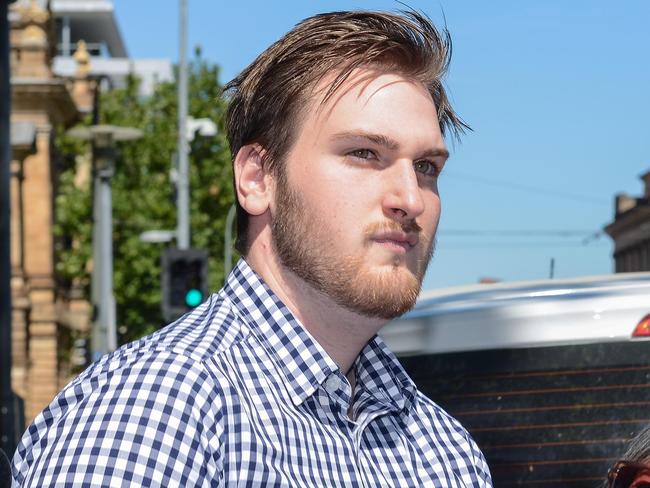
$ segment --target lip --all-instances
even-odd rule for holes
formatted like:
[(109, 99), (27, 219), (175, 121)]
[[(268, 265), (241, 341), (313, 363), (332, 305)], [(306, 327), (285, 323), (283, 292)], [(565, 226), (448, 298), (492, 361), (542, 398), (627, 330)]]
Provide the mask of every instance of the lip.
[(416, 233), (406, 233), (398, 231), (391, 231), (387, 232), (382, 232), (372, 236), (372, 241), (387, 246), (398, 249), (403, 249), (404, 251), (408, 251), (417, 245), (419, 238)]

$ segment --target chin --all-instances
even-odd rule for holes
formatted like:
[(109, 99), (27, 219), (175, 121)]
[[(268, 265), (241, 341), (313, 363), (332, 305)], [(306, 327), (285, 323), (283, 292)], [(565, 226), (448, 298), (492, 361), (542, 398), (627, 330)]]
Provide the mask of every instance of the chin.
[(421, 273), (415, 273), (405, 266), (390, 265), (374, 271), (361, 270), (345, 288), (345, 294), (342, 287), (337, 294), (339, 304), (361, 315), (389, 320), (399, 316), (411, 309), (415, 304), (421, 289)]

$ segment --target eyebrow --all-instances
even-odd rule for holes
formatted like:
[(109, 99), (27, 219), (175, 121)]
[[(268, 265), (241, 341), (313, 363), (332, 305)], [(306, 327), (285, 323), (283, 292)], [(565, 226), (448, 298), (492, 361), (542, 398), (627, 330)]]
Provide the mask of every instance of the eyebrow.
[[(382, 134), (377, 134), (360, 131), (351, 131), (349, 132), (341, 132), (333, 135), (331, 139), (338, 140), (360, 139), (368, 141), (374, 144), (393, 151), (399, 149), (399, 143), (395, 140)], [(425, 151), (420, 157), (444, 157), (446, 160), (449, 156), (449, 151), (444, 148), (433, 148)]]

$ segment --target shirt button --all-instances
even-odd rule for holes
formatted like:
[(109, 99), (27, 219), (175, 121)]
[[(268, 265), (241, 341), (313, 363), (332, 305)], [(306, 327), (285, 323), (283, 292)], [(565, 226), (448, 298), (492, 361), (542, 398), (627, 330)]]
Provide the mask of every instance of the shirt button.
[(339, 380), (335, 373), (329, 376), (325, 382), (325, 389), (330, 393), (331, 393), (335, 392), (338, 386), (339, 382)]

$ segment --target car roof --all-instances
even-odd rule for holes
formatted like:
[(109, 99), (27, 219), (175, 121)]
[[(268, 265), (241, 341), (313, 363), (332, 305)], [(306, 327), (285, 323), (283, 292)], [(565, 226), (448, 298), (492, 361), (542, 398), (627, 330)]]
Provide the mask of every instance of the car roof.
[(490, 349), (532, 347), (632, 340), (632, 334), (639, 322), (650, 313), (650, 273), (643, 272), (561, 279), (462, 286), (423, 292), (412, 310), (401, 317), (389, 322), (379, 333), (397, 354), (420, 354)]
[(650, 272), (638, 272), (568, 278), (466, 285), (423, 291), (420, 296), (414, 308), (403, 317), (418, 316), (423, 314), (434, 313), (443, 306), (447, 309), (457, 305), (465, 307), (472, 306), (480, 307), (492, 304), (497, 306), (500, 302), (527, 301), (532, 299), (555, 298), (559, 300), (566, 300), (636, 292), (650, 291)]

